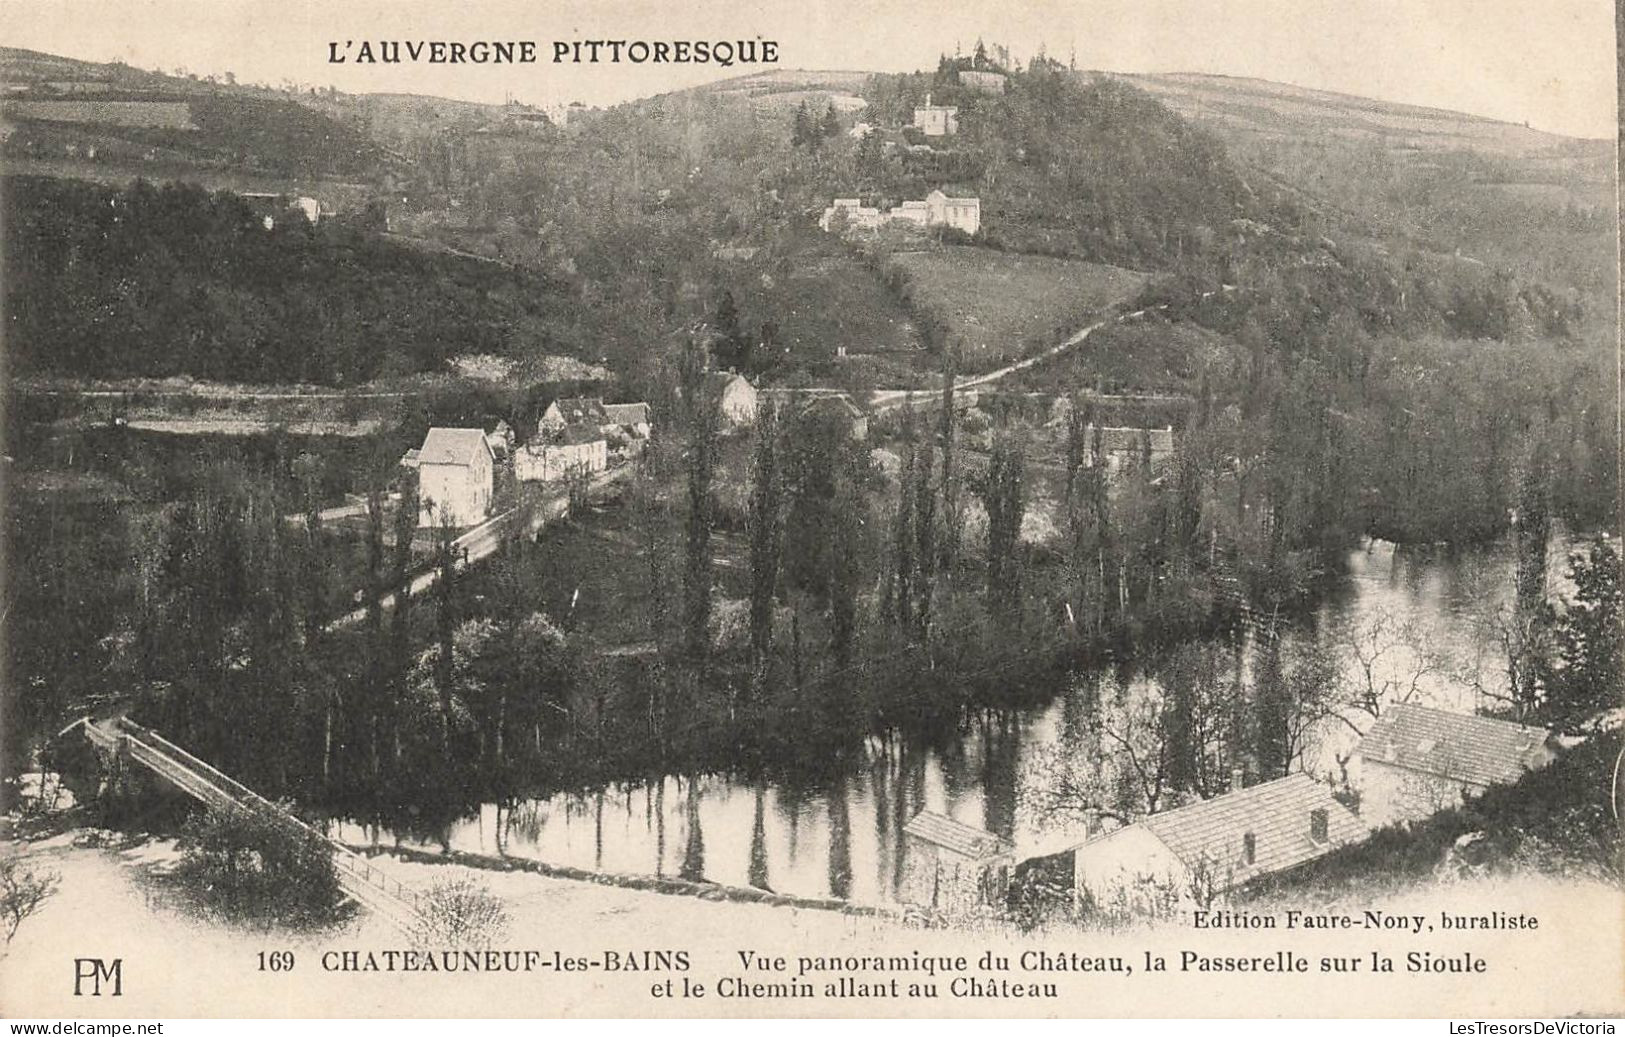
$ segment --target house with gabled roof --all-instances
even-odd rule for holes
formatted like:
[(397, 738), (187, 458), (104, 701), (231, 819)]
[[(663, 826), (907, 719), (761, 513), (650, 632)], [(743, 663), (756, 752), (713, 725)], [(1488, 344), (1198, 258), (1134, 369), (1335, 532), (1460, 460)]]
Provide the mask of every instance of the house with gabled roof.
[(943, 911), (971, 910), (979, 907), (1002, 905), (1013, 865), (1014, 846), (1010, 841), (935, 812), (921, 810), (904, 826), (903, 865), (899, 896), (903, 902)]
[(1369, 835), (1366, 824), (1333, 796), (1330, 788), (1306, 774), (1299, 773), (1151, 815), (1078, 846), (1073, 850), (1074, 890), (1080, 906), (1135, 912), (1171, 907), (1206, 908), (1225, 893), (1260, 878), (1289, 871)]
[(420, 526), (473, 526), (485, 521), (491, 505), (494, 477), (494, 457), (485, 432), (481, 429), (435, 427), (429, 430), (419, 450), (416, 465), (419, 475)]
[(1403, 702), (1387, 707), (1361, 740), (1351, 758), (1350, 781), (1359, 791), (1361, 816), (1374, 825), (1424, 818), (1461, 802), (1463, 795), (1480, 793), (1492, 785), (1513, 783), (1528, 771), (1544, 767), (1561, 749), (1553, 733), (1546, 729)]
[(556, 436), (569, 426), (589, 426), (600, 429), (611, 421), (599, 398), (556, 398), (544, 411), (538, 423), (538, 431), (545, 436)]

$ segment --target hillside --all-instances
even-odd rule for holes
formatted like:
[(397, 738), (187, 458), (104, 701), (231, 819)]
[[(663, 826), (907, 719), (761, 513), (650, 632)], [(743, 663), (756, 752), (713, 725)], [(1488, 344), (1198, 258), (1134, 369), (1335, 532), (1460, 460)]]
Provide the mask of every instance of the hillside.
[(3, 193), (6, 344), (12, 377), (48, 373), (101, 377), (185, 375), (249, 383), (298, 381), (344, 387), (383, 376), (443, 371), (451, 358), (465, 354), (493, 354), (523, 361), (541, 353), (585, 356), (602, 346), (604, 321), (580, 301), (578, 286), (501, 265), (403, 247), (366, 231), (329, 222), (317, 228), (290, 218), (269, 231), (243, 201), (230, 195), (208, 195), (197, 187), (136, 185), (124, 190), (59, 180), (7, 176)]
[(949, 246), (937, 249), (893, 253), (890, 258), (887, 275), (940, 345), (945, 344), (957, 351), (961, 373), (979, 373), (1058, 342), (1118, 304), (1134, 296), (1146, 284), (1147, 276), (1130, 270), (1072, 259), (1017, 254), (966, 246)]
[(1615, 268), (1616, 195), (1613, 146), (1611, 141), (1576, 139), (1474, 115), (1362, 98), (1257, 80), (1208, 75), (1132, 75), (1115, 77), (1142, 89), (1223, 142), (1245, 177), (1283, 189), (1299, 204), (1332, 222), (1341, 230), (1380, 246), (1420, 250), (1453, 263), (1515, 269), (1557, 286), (1581, 288), (1602, 310), (1612, 310), (1618, 283)]
[(1472, 114), (1371, 99), (1250, 78), (1194, 74), (1112, 74), (1159, 99), (1171, 109), (1211, 131), (1237, 141), (1244, 135), (1278, 140), (1311, 138), (1326, 135), (1344, 139), (1376, 139), (1394, 150), (1428, 152), (1471, 150), (1487, 155), (1517, 158), (1581, 158), (1605, 153), (1604, 141), (1584, 141)]
[(8, 86), (0, 111), (6, 130), (2, 154), (11, 172), (64, 176), (114, 183), (136, 179), (188, 179), (216, 189), (281, 190), (297, 186), (333, 207), (355, 205), (358, 185), (380, 185), (403, 170), (403, 160), (370, 137), (360, 121), (317, 109), (315, 88), (302, 92), (139, 70), (123, 65), (85, 62), (11, 48), (0, 48), (0, 75)]

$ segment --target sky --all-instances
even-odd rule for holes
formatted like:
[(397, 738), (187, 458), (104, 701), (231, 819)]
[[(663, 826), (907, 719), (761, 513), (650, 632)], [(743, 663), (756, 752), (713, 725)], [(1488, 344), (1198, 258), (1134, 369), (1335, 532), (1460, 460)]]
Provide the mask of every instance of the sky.
[[(1314, 88), (1478, 114), (1577, 136), (1612, 137), (1617, 127), (1613, 4), (1608, 0), (953, 0), (930, 5), (913, 0), (485, 0), (453, 5), (441, 0), (0, 0), (5, 43), (72, 57), (218, 75), (231, 70), (240, 81), (332, 85), (347, 91), (417, 92), (495, 103), (509, 96), (542, 105), (578, 100), (601, 106), (755, 70), (748, 66), (556, 65), (550, 61), (552, 42), (592, 39), (775, 40), (781, 68), (903, 71), (934, 67), (938, 54), (971, 49), (978, 37), (1003, 43), (1023, 61), (1040, 50), (1079, 67), (1122, 72), (1198, 72), (1257, 77)], [(542, 60), (530, 65), (329, 64), (330, 40), (536, 40)]]

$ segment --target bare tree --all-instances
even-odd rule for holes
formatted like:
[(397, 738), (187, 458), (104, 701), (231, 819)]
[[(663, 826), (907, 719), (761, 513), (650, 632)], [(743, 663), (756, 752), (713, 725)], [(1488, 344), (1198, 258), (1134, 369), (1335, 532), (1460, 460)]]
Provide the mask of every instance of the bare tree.
[(38, 910), (60, 887), (60, 875), (55, 872), (37, 872), (23, 867), (21, 861), (14, 857), (0, 858), (0, 903), (7, 927), (6, 942), (10, 943), (24, 920)]

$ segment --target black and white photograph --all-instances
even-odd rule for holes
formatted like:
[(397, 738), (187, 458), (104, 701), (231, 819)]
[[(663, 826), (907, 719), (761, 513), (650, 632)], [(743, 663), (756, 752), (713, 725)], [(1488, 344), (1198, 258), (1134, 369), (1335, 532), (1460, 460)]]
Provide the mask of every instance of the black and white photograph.
[(0, 584), (0, 1014), (10, 1018), (1610, 1018), (1625, 1014), (1619, 206), (1616, 9), (1597, 0), (1233, 0), (510, 2), (0, 0), (0, 497), (5, 509)]

